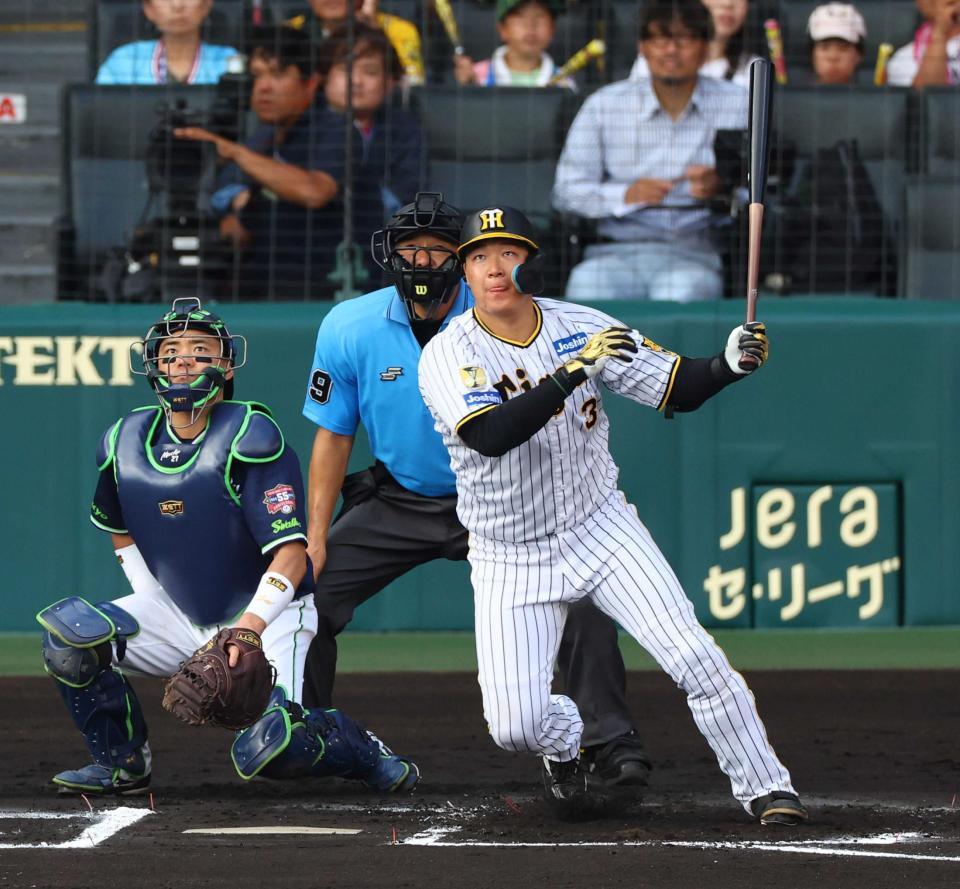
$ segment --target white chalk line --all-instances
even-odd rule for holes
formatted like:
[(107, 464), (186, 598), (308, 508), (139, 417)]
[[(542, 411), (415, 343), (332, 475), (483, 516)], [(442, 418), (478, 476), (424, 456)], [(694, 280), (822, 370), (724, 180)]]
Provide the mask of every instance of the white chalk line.
[(460, 841), (443, 839), (448, 835), (460, 833), (461, 827), (435, 827), (401, 840), (401, 845), (461, 848), (465, 847), (518, 848), (602, 848), (625, 847), (675, 847), (711, 850), (730, 850), (822, 855), (837, 857), (863, 857), (921, 861), (960, 862), (960, 856), (933, 855), (899, 852), (886, 852), (838, 848), (843, 845), (893, 845), (904, 843), (937, 842), (943, 838), (914, 832), (857, 837), (851, 836), (780, 843), (757, 841), (619, 841), (541, 842)]
[(94, 848), (120, 831), (138, 822), (153, 812), (145, 808), (119, 807), (92, 813), (81, 813), (43, 812), (39, 811), (17, 812), (6, 811), (0, 812), (0, 819), (20, 818), (24, 819), (47, 820), (70, 818), (78, 818), (93, 822), (75, 838), (57, 843), (40, 842), (36, 843), (0, 843), (0, 849), (77, 849)]

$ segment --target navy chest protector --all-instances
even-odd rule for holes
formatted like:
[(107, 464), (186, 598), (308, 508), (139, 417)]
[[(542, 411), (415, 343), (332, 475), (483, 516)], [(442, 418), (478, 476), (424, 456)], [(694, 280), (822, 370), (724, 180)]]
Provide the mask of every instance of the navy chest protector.
[(212, 410), (206, 431), (198, 441), (179, 449), (170, 445), (160, 448), (153, 446), (157, 430), (164, 419), (161, 407), (140, 409), (123, 418), (115, 432), (112, 456), (120, 503), (126, 525), (149, 568), (179, 609), (197, 626), (225, 624), (236, 618), (248, 605), (267, 562), (245, 521), (238, 492), (232, 488), (231, 468), (235, 460), (264, 461), (278, 457), (284, 448), (282, 435), (262, 406), (241, 402), (222, 402)]

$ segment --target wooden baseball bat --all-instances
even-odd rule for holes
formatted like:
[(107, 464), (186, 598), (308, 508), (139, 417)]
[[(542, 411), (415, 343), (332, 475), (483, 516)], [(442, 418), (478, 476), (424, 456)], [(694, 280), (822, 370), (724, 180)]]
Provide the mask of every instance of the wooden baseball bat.
[(773, 66), (767, 60), (757, 59), (751, 63), (749, 71), (749, 116), (748, 131), (749, 153), (748, 184), (749, 194), (748, 223), (748, 258), (746, 322), (756, 321), (756, 305), (758, 289), (761, 237), (764, 208), (764, 195), (768, 170), (771, 114), (773, 93)]
[(464, 55), (464, 49), (461, 42), (458, 26), (450, 0), (434, 0), (435, 10), (451, 42), (454, 46), (454, 50), (457, 55)]
[(604, 41), (596, 37), (580, 50), (570, 57), (566, 63), (554, 73), (547, 83), (548, 87), (560, 83), (565, 78), (586, 67), (592, 59), (602, 56), (606, 50)]

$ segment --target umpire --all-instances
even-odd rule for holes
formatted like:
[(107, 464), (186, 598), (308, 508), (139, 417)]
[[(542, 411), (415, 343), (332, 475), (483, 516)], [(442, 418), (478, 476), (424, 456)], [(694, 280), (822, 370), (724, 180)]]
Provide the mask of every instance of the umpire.
[[(374, 258), (394, 284), (335, 306), (320, 325), (303, 414), (318, 426), (309, 466), (309, 554), (319, 575), (315, 595), (320, 627), (306, 657), (304, 703), (309, 707), (331, 707), (337, 656), (336, 636), (346, 627), (358, 606), (412, 568), (436, 559), (466, 560), (468, 535), (456, 516), (456, 487), (449, 457), (418, 390), (417, 368), (423, 347), (451, 319), (473, 307), (473, 296), (464, 280), (457, 253), (463, 216), (437, 193), (420, 192), (413, 203), (402, 207), (372, 240)], [(614, 622), (586, 600), (571, 606), (557, 659), (569, 694), (575, 700), (584, 721), (584, 762), (607, 784), (625, 788), (645, 786), (650, 768), (625, 702), (625, 671)], [(358, 424), (365, 426), (376, 462), (370, 469), (345, 475)], [(332, 526), (333, 511), (342, 492), (343, 506)]]

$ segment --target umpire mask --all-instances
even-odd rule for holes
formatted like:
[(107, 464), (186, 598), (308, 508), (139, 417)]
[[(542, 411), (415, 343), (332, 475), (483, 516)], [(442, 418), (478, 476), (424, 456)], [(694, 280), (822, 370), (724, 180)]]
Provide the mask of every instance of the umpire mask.
[[(383, 230), (374, 233), (370, 242), (373, 258), (394, 283), (412, 321), (434, 318), (439, 307), (451, 299), (462, 277), (462, 268), (456, 251), (463, 222), (461, 211), (444, 202), (441, 192), (418, 192), (413, 203), (400, 207)], [(429, 234), (447, 243), (449, 247), (417, 247), (417, 237)], [(426, 308), (423, 319), (416, 313), (416, 304)], [(442, 255), (442, 262), (433, 261), (438, 252)], [(406, 249), (400, 252), (401, 243)]]

